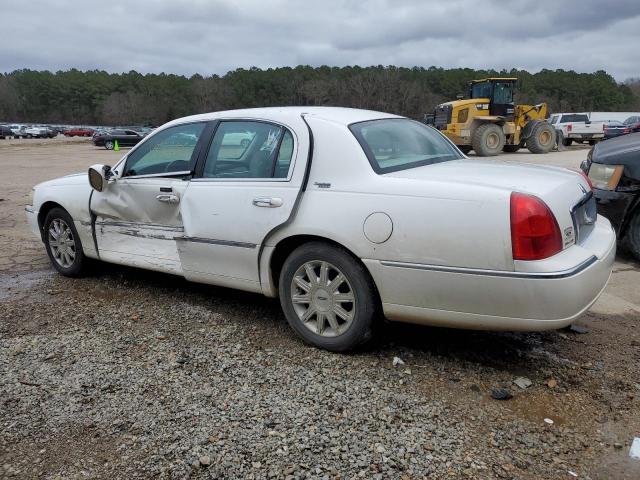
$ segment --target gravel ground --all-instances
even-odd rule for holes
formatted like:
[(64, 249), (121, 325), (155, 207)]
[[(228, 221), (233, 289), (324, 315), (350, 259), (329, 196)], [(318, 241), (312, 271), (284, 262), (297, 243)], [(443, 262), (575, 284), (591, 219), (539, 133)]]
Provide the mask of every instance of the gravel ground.
[[(276, 301), (242, 292), (189, 283), (175, 277), (100, 263), (85, 279), (66, 279), (48, 268), (42, 246), (28, 235), (20, 209), (32, 184), (118, 155), (83, 144), (59, 142), (40, 147), (36, 142), (0, 146), (0, 163), (6, 171), (0, 181), (0, 220), (4, 222), (0, 234), (0, 478), (391, 478), (640, 479), (640, 462), (628, 459), (629, 444), (640, 431), (640, 266), (622, 254), (616, 263), (610, 286), (595, 307), (578, 322), (588, 333), (565, 331), (526, 334), (457, 331), (392, 324), (382, 326), (377, 342), (351, 355), (332, 354), (304, 345), (290, 331)], [(585, 150), (573, 149), (557, 154), (558, 162), (579, 163)], [(514, 397), (503, 401), (491, 398), (492, 389), (506, 388)], [(524, 390), (512, 382), (522, 376), (532, 381)], [(531, 158), (518, 154), (505, 157), (519, 161)]]

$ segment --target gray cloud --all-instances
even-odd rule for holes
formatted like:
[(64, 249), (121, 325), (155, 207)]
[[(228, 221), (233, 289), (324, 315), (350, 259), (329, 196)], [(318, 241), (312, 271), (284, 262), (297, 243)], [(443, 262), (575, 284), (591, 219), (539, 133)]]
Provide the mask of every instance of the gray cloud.
[(613, 2), (598, 0), (512, 0), (451, 0), (447, 1), (401, 0), (325, 0), (321, 2), (286, 0), (173, 0), (169, 2), (117, 0), (95, 3), (69, 0), (14, 2), (7, 9), (0, 0), (4, 37), (9, 46), (0, 57), (0, 72), (23, 68), (58, 70), (70, 68), (150, 72), (220, 74), (235, 68), (290, 66), (299, 64), (322, 65), (378, 65), (462, 67), (480, 68), (571, 69), (584, 72), (606, 70), (620, 80), (639, 75), (640, 51), (637, 47), (640, 7), (638, 0), (617, 0)]

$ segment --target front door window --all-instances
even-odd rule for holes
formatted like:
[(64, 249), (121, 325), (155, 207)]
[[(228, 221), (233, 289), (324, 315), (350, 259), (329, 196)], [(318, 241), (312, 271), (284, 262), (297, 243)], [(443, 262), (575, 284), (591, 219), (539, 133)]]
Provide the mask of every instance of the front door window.
[(186, 172), (193, 172), (196, 160), (195, 148), (206, 124), (200, 122), (175, 126), (165, 129), (150, 137), (128, 156), (123, 174), (124, 177), (158, 174), (166, 173), (171, 174)]

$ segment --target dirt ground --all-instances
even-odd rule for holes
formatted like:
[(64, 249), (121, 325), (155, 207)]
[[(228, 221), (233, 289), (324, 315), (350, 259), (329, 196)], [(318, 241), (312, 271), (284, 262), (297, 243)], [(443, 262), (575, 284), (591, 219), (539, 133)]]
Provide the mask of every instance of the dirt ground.
[[(175, 277), (102, 264), (88, 277), (70, 280), (53, 273), (41, 242), (30, 234), (23, 214), (33, 184), (84, 169), (95, 163), (114, 164), (122, 154), (93, 147), (88, 140), (58, 138), (50, 140), (0, 140), (0, 450), (0, 478), (393, 478), (640, 479), (640, 463), (627, 456), (632, 439), (640, 436), (640, 265), (623, 252), (619, 253), (609, 285), (594, 307), (576, 324), (589, 329), (583, 335), (569, 330), (539, 333), (470, 332), (392, 324), (383, 326), (377, 342), (354, 354), (331, 354), (303, 345), (288, 328), (277, 302), (256, 295), (189, 283)], [(584, 146), (546, 155), (505, 154), (495, 161), (527, 162), (577, 168), (586, 155)], [(504, 401), (491, 399), (491, 389), (508, 388), (514, 398)], [(533, 384), (524, 390), (512, 382), (526, 376)], [(405, 364), (395, 366), (392, 358), (399, 357)]]

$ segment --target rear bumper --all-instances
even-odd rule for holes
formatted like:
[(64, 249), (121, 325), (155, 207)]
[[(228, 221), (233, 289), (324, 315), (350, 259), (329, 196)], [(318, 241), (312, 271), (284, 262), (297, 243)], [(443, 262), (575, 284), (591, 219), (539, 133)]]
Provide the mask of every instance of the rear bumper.
[[(610, 276), (616, 252), (616, 237), (608, 221), (600, 217), (597, 225), (585, 244), (570, 247), (566, 255), (560, 254), (560, 260), (533, 262), (517, 262), (516, 270), (510, 272), (468, 269), (365, 260), (381, 295), (385, 315), (389, 320), (437, 326), (487, 330), (537, 331), (561, 328), (571, 323), (588, 309), (597, 299), (605, 287)], [(574, 263), (567, 268), (546, 268), (553, 265), (557, 267), (566, 260)], [(522, 263), (531, 263), (529, 271), (522, 271)]]

